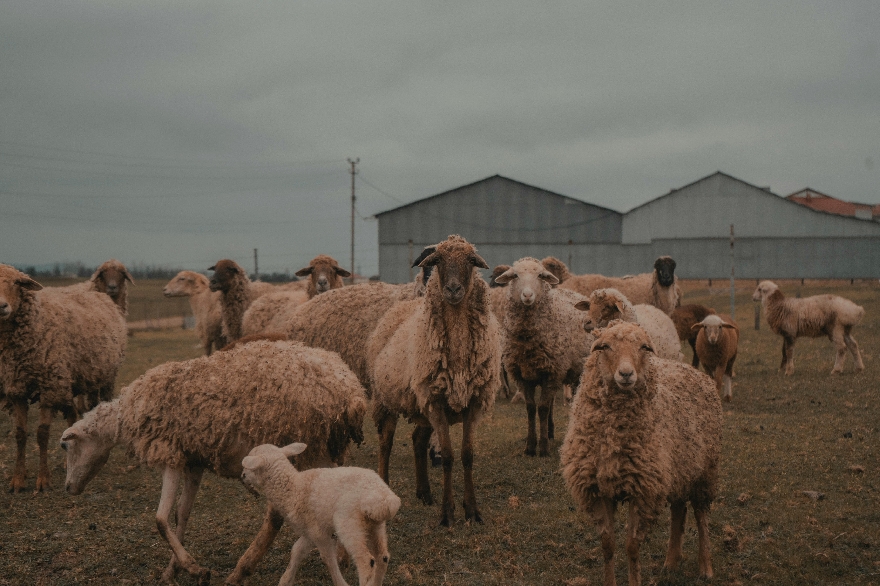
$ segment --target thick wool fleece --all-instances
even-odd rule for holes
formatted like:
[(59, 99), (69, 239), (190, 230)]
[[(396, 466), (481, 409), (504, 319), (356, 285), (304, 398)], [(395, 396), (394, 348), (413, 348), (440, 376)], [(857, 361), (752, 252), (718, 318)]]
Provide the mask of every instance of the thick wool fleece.
[(767, 321), (774, 333), (794, 337), (804, 336), (811, 337), (829, 336), (838, 322), (846, 326), (855, 326), (860, 322), (864, 314), (864, 309), (851, 301), (839, 296), (827, 294), (801, 298), (787, 298), (778, 288), (767, 298), (765, 310)]
[(245, 312), (242, 319), (242, 335), (245, 336), (262, 333), (277, 332), (282, 332), (292, 313), (301, 305), (309, 300), (309, 294), (304, 290), (279, 289), (266, 294), (255, 300)]
[(656, 271), (649, 273), (645, 273), (619, 278), (595, 274), (575, 275), (566, 280), (560, 287), (573, 290), (587, 297), (596, 289), (607, 288), (613, 288), (619, 290), (633, 305), (644, 304), (650, 304), (668, 314), (681, 304), (681, 293), (677, 283), (677, 276), (672, 286), (664, 287), (658, 282)]

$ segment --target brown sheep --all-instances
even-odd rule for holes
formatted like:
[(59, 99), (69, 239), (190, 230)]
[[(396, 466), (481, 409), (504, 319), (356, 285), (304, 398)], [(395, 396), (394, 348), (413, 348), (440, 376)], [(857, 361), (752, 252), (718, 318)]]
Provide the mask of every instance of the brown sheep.
[(273, 286), (267, 283), (257, 282), (251, 282), (245, 270), (233, 260), (223, 259), (208, 269), (215, 271), (209, 283), (210, 291), (221, 291), (222, 324), (223, 334), (228, 344), (243, 336), (242, 327), (242, 321), (244, 313), (257, 298), (273, 290)]
[(606, 288), (614, 288), (621, 292), (633, 305), (644, 304), (653, 305), (668, 315), (681, 304), (681, 292), (674, 274), (676, 263), (670, 256), (661, 256), (654, 262), (654, 270), (650, 273), (645, 273), (618, 278), (595, 274), (575, 275), (566, 280), (560, 287), (574, 290), (588, 298), (595, 289)]
[(308, 294), (309, 299), (321, 293), (344, 286), (343, 278), (347, 278), (351, 276), (350, 272), (339, 266), (338, 262), (333, 258), (327, 255), (321, 254), (312, 259), (308, 266), (296, 271), (296, 276), (301, 277), (309, 277), (306, 290)]
[(697, 369), (700, 365), (700, 361), (696, 351), (696, 345), (697, 331), (693, 329), (694, 325), (701, 322), (708, 315), (715, 314), (715, 310), (706, 306), (698, 304), (687, 304), (676, 308), (670, 315), (670, 317), (675, 325), (677, 334), (680, 341), (687, 341), (692, 349), (693, 354), (692, 361), (692, 366)]
[(717, 389), (724, 401), (732, 401), (732, 384), (733, 368), (737, 353), (738, 339), (738, 328), (735, 322), (727, 315), (707, 315), (700, 323), (692, 325), (692, 329), (697, 335), (695, 351), (703, 365), (706, 372), (714, 379)]
[(207, 355), (227, 344), (222, 332), (221, 293), (211, 291), (209, 287), (209, 279), (202, 274), (192, 271), (181, 271), (168, 282), (163, 290), (163, 295), (168, 298), (179, 297), (188, 297), (191, 308), (196, 321), (195, 329), (201, 343)]
[(569, 271), (567, 265), (557, 258), (549, 255), (540, 261), (543, 266), (559, 280), (559, 284), (563, 283), (573, 275)]
[(111, 259), (101, 264), (91, 276), (88, 281), (65, 287), (58, 287), (57, 290), (78, 291), (97, 291), (108, 295), (125, 317), (128, 311), (128, 284), (134, 284), (133, 278), (122, 262), (115, 259)]

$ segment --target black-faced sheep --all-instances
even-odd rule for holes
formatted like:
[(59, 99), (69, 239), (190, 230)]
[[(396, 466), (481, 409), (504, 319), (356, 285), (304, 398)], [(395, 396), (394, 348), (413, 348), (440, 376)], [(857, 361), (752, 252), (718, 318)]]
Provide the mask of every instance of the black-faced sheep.
[(209, 283), (210, 291), (221, 291), (221, 309), (223, 334), (228, 343), (234, 341), (242, 336), (242, 321), (244, 313), (256, 299), (274, 289), (270, 283), (251, 282), (245, 270), (234, 261), (224, 258), (208, 269), (215, 271)]
[(681, 292), (674, 274), (676, 263), (671, 257), (661, 256), (654, 262), (654, 272), (618, 278), (595, 274), (575, 275), (566, 280), (560, 287), (574, 290), (588, 298), (595, 289), (606, 288), (613, 288), (619, 290), (633, 304), (650, 304), (660, 309), (668, 315), (681, 304)]
[(400, 506), (400, 500), (374, 471), (361, 468), (351, 467), (315, 469), (299, 472), (288, 459), (301, 453), (307, 446), (301, 442), (282, 447), (267, 444), (255, 447), (242, 462), (242, 482), (250, 489), (264, 494), (275, 510), (282, 514), (299, 537), (292, 548), (290, 562), (279, 584), (292, 585), (299, 565), (313, 547), (317, 547), (330, 572), (334, 585), (346, 585), (337, 562), (337, 541), (344, 547), (356, 565), (360, 585), (381, 586), (386, 573), (390, 557), (387, 545), (386, 523), (393, 518)]
[[(555, 397), (565, 384), (576, 386), (580, 379), (584, 361), (589, 352), (593, 337), (584, 330), (584, 314), (575, 309), (575, 301), (584, 299), (578, 295), (574, 301), (568, 297), (574, 293), (551, 288), (559, 280), (536, 259), (527, 257), (515, 262), (511, 268), (495, 278), (496, 282), (506, 286), (507, 297), (502, 321), (502, 357), (504, 369), (523, 390), (528, 415), (528, 430), (525, 454), (531, 455), (549, 456), (549, 441), (554, 435), (552, 413)], [(540, 402), (536, 403), (535, 393), (538, 386), (541, 390)], [(536, 410), (541, 434), (536, 434)]]
[(738, 328), (735, 322), (728, 315), (707, 315), (703, 320), (691, 327), (697, 334), (695, 351), (705, 370), (714, 379), (718, 392), (722, 394), (722, 398), (726, 401), (732, 401), (732, 384), (733, 368), (737, 353), (738, 339)]
[(163, 290), (163, 295), (168, 298), (179, 297), (188, 297), (191, 309), (196, 322), (195, 329), (206, 354), (210, 355), (212, 351), (222, 348), (227, 343), (222, 331), (221, 293), (211, 291), (209, 287), (209, 280), (205, 275), (187, 270), (180, 272), (166, 284)]
[[(101, 404), (64, 432), (60, 443), (67, 452), (67, 492), (76, 496), (103, 466), (113, 445), (124, 444), (143, 463), (163, 470), (162, 494), (156, 516), (159, 532), (172, 548), (173, 556), (162, 577), (169, 583), (181, 567), (204, 584), (210, 580), (210, 571), (199, 566), (182, 544), (189, 515), (204, 469), (225, 478), (238, 478), (242, 471), (241, 461), (253, 447), (266, 443), (285, 445), (294, 441), (308, 442), (309, 449), (297, 458), (300, 468), (342, 463), (350, 441), (361, 442), (366, 400), (362, 387), (341, 360), (332, 353), (285, 341), (256, 341), (193, 360), (169, 363), (153, 368), (125, 388), (117, 400)], [(261, 530), (226, 582), (238, 584), (254, 570), (283, 523), (283, 517), (269, 506)], [(169, 520), (179, 485), (183, 485), (178, 505), (176, 530), (171, 529)]]
[(692, 349), (693, 354), (692, 359), (692, 366), (697, 369), (700, 363), (696, 350), (696, 345), (697, 331), (693, 329), (694, 325), (701, 322), (708, 315), (715, 314), (715, 310), (706, 306), (698, 304), (687, 304), (676, 308), (670, 315), (675, 327), (680, 341), (687, 341)]
[[(489, 268), (473, 246), (460, 236), (453, 235), (437, 245), (436, 250), (420, 263), (419, 267), (434, 267), (424, 297), (401, 304), (383, 317), (368, 344), (369, 354), (377, 358), (370, 364), (373, 387), (374, 417), (380, 437), (379, 474), (387, 481), (389, 458), (398, 416), (402, 414), (417, 424), (413, 443), (417, 474), (417, 496), (427, 504), (433, 502), (427, 480), (427, 444), (431, 428), (437, 432), (442, 452), (444, 483), (441, 524), (449, 527), (454, 521), (452, 478), (453, 454), (448, 426), (459, 421), (463, 423), (461, 456), (465, 484), (464, 504), (466, 519), (482, 523), (473, 485), (473, 440), (475, 424), (493, 406), (500, 383), (500, 352), (497, 321), (489, 309), (487, 296), (488, 286), (476, 272), (476, 268)], [(386, 320), (395, 322), (398, 327), (384, 327)]]
[(712, 577), (709, 537), (709, 510), (717, 492), (722, 426), (721, 403), (711, 378), (687, 365), (655, 357), (647, 333), (636, 324), (613, 322), (607, 329), (598, 330), (572, 409), (567, 433), (561, 451), (562, 472), (566, 485), (581, 511), (590, 515), (598, 527), (604, 556), (604, 584), (614, 586), (615, 516), (617, 503), (630, 502), (626, 549), (629, 562), (629, 585), (638, 585), (641, 578), (639, 550), (647, 531), (669, 502), (671, 506), (671, 528), (665, 567), (674, 570), (680, 561), (688, 500), (694, 509), (699, 539), (698, 572), (707, 579)]
[(856, 373), (862, 371), (864, 366), (858, 345), (852, 335), (852, 329), (861, 321), (865, 310), (851, 301), (839, 296), (827, 294), (801, 298), (787, 298), (773, 281), (762, 281), (757, 287), (753, 295), (753, 300), (762, 302), (768, 324), (773, 332), (783, 337), (782, 359), (780, 369), (784, 369), (786, 376), (794, 373), (793, 347), (798, 336), (814, 337), (827, 336), (835, 345), (836, 357), (831, 374), (842, 373), (847, 350), (851, 352), (854, 360)]
[(0, 264), (0, 396), (1, 404), (12, 413), (16, 431), (17, 456), (10, 487), (12, 493), (24, 490), (26, 477), (25, 452), (27, 437), (27, 416), (29, 404), (38, 402), (40, 414), (37, 441), (40, 453), (36, 492), (49, 488), (48, 445), (51, 423), (55, 413), (60, 411), (70, 424), (76, 420), (78, 402), (80, 398), (89, 407), (112, 396), (117, 371), (124, 357), (127, 339), (127, 328), (121, 311), (106, 294), (94, 291), (65, 288), (46, 288), (11, 266)]

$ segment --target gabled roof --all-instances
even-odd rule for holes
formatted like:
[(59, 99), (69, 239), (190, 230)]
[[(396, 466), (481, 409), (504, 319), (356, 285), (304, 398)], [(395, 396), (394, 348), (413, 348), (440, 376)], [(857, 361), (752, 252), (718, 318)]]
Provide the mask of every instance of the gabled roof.
[(786, 196), (786, 199), (818, 211), (845, 216), (870, 218), (880, 216), (880, 205), (873, 205), (844, 201), (810, 188), (806, 188)]
[(781, 199), (781, 197), (771, 192), (769, 187), (759, 187), (725, 173), (719, 170), (676, 189), (672, 189), (667, 193), (651, 199), (627, 211), (626, 214), (650, 204), (654, 202), (670, 196), (678, 192), (682, 191), (716, 176), (720, 176), (725, 178), (748, 186), (756, 190), (762, 191), (775, 198)]

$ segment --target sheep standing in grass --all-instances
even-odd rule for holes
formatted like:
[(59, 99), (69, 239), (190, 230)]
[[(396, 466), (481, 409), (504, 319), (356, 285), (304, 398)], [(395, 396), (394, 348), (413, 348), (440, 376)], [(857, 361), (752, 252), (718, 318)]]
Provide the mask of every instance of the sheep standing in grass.
[(604, 585), (616, 585), (614, 566), (615, 538), (614, 526), (617, 503), (629, 502), (626, 550), (629, 562), (629, 585), (638, 585), (641, 579), (639, 548), (649, 528), (669, 502), (671, 506), (671, 527), (665, 567), (674, 571), (682, 556), (682, 544), (688, 500), (693, 507), (699, 538), (698, 570), (702, 577), (712, 578), (709, 536), (709, 510), (717, 492), (722, 426), (722, 406), (711, 379), (688, 365), (655, 357), (647, 334), (638, 325), (615, 321), (604, 330), (598, 330), (572, 409), (567, 433), (561, 451), (562, 473), (566, 484), (580, 510), (590, 515), (598, 527), (604, 556)]
[[(559, 280), (536, 259), (527, 257), (515, 262), (511, 268), (495, 278), (496, 282), (506, 286), (508, 295), (503, 317), (502, 358), (505, 370), (523, 390), (528, 415), (528, 430), (525, 454), (545, 457), (549, 455), (549, 440), (554, 438), (552, 413), (555, 397), (565, 384), (577, 385), (593, 338), (583, 328), (583, 315), (568, 296), (571, 292), (551, 288)], [(541, 400), (536, 404), (536, 387), (541, 389)], [(540, 432), (536, 434), (536, 410)]]
[(700, 362), (696, 349), (697, 330), (692, 329), (694, 325), (699, 323), (708, 315), (715, 314), (715, 310), (706, 306), (698, 304), (687, 304), (676, 308), (670, 315), (675, 327), (680, 341), (687, 341), (692, 349), (693, 354), (692, 359), (692, 366), (698, 369)]
[(738, 339), (738, 328), (735, 322), (729, 316), (712, 314), (707, 316), (700, 322), (691, 327), (697, 334), (695, 351), (706, 372), (714, 379), (718, 392), (722, 394), (722, 398), (726, 401), (732, 401), (732, 384), (733, 368), (737, 353)]
[(221, 309), (223, 334), (228, 342), (233, 342), (242, 336), (242, 319), (245, 312), (256, 299), (273, 290), (273, 286), (267, 283), (257, 282), (251, 282), (245, 270), (234, 261), (228, 259), (224, 259), (208, 269), (215, 271), (209, 283), (210, 291), (221, 291)]
[(427, 444), (432, 426), (437, 433), (441, 446), (444, 477), (441, 525), (450, 526), (454, 521), (452, 478), (453, 454), (449, 430), (450, 424), (463, 422), (461, 458), (464, 473), (464, 507), (467, 520), (483, 522), (477, 506), (473, 482), (473, 439), (476, 422), (493, 406), (500, 383), (500, 352), (497, 322), (488, 305), (488, 286), (476, 272), (476, 268), (489, 268), (473, 246), (460, 236), (454, 235), (436, 246), (436, 250), (420, 263), (420, 268), (436, 267), (428, 281), (424, 297), (400, 304), (386, 314), (376, 328), (368, 343), (368, 352), (377, 358), (370, 364), (373, 392), (373, 414), (380, 440), (379, 475), (388, 482), (388, 464), (398, 417), (402, 414), (417, 424), (413, 437), (413, 446), (416, 464), (417, 497), (427, 504), (433, 503), (427, 476)]
[(595, 274), (575, 275), (566, 280), (560, 287), (574, 290), (588, 298), (595, 289), (606, 288), (615, 288), (625, 295), (632, 304), (649, 304), (658, 308), (668, 315), (681, 304), (681, 292), (674, 274), (676, 263), (671, 257), (661, 256), (654, 262), (654, 272), (618, 278)]
[(191, 309), (196, 322), (195, 329), (201, 343), (207, 355), (225, 346), (226, 342), (222, 332), (221, 293), (211, 291), (209, 287), (209, 279), (204, 275), (191, 271), (181, 271), (168, 282), (163, 290), (163, 295), (168, 298), (177, 297), (188, 297)]
[[(172, 548), (172, 559), (162, 578), (170, 584), (181, 567), (203, 584), (209, 583), (210, 570), (200, 567), (182, 545), (187, 522), (204, 469), (225, 478), (238, 478), (242, 472), (241, 461), (253, 447), (266, 443), (285, 445), (294, 441), (308, 442), (309, 448), (297, 458), (300, 468), (342, 464), (350, 441), (361, 443), (366, 401), (362, 387), (336, 354), (285, 341), (262, 340), (236, 346), (228, 350), (187, 361), (169, 363), (153, 368), (124, 389), (117, 400), (101, 404), (64, 432), (60, 443), (67, 452), (67, 493), (78, 495), (105, 463), (113, 446), (122, 443), (143, 463), (163, 470), (162, 494), (156, 516), (159, 532)], [(283, 523), (283, 517), (270, 506), (259, 533), (226, 582), (237, 584), (252, 573)], [(179, 485), (183, 485), (178, 505), (176, 530), (172, 530), (169, 520)]]
[(127, 329), (123, 315), (108, 295), (95, 291), (59, 288), (44, 288), (25, 274), (8, 265), (0, 265), (0, 405), (10, 411), (14, 419), (17, 454), (10, 487), (11, 493), (25, 489), (26, 472), (25, 453), (27, 438), (27, 419), (29, 404), (38, 402), (40, 411), (37, 438), (40, 456), (36, 492), (49, 488), (48, 445), (51, 422), (56, 412), (62, 412), (70, 425), (77, 419), (80, 399), (87, 406), (111, 398), (118, 369), (124, 358), (127, 339)]
[(800, 299), (794, 298), (786, 298), (776, 284), (771, 281), (762, 281), (757, 287), (753, 295), (753, 300), (762, 302), (767, 322), (773, 332), (783, 337), (782, 360), (780, 367), (787, 376), (794, 373), (793, 347), (798, 336), (814, 337), (827, 336), (835, 344), (836, 356), (831, 374), (842, 373), (847, 350), (851, 351), (855, 364), (855, 372), (862, 372), (864, 366), (858, 345), (851, 333), (853, 328), (860, 322), (864, 314), (864, 309), (851, 301), (842, 297), (828, 294), (818, 295)]
[(354, 560), (361, 585), (381, 586), (386, 573), (390, 557), (387, 545), (386, 523), (394, 517), (400, 506), (400, 500), (373, 470), (351, 467), (298, 471), (288, 460), (307, 449), (304, 443), (295, 443), (282, 448), (268, 444), (255, 447), (242, 461), (242, 482), (250, 489), (264, 494), (274, 509), (283, 515), (299, 538), (292, 548), (290, 562), (278, 585), (292, 585), (299, 565), (313, 547), (317, 547), (330, 572), (334, 586), (346, 585), (337, 562), (337, 540)]

